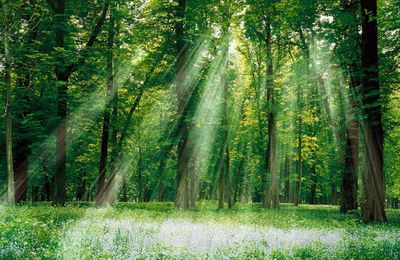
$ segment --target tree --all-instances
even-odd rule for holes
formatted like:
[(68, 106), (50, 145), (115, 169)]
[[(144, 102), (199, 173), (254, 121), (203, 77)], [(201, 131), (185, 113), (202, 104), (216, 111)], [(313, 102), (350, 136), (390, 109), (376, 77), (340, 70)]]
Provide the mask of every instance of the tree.
[(176, 11), (177, 21), (175, 26), (176, 42), (177, 64), (176, 88), (178, 101), (178, 114), (181, 118), (179, 128), (178, 155), (177, 162), (178, 160), (177, 173), (177, 191), (175, 203), (177, 208), (189, 208), (189, 185), (188, 180), (189, 176), (188, 172), (189, 168), (189, 159), (190, 149), (188, 143), (188, 119), (187, 110), (188, 102), (191, 92), (185, 80), (187, 68), (187, 44), (185, 40), (185, 33), (184, 28), (185, 18), (186, 0), (178, 0), (178, 3)]
[(106, 2), (103, 6), (101, 14), (82, 52), (81, 56), (76, 63), (68, 61), (65, 52), (66, 48), (65, 41), (67, 30), (68, 22), (66, 10), (66, 0), (47, 0), (47, 1), (54, 13), (55, 31), (55, 47), (59, 50), (56, 55), (56, 64), (54, 69), (57, 81), (57, 115), (59, 118), (60, 125), (56, 128), (56, 155), (55, 178), (55, 197), (54, 204), (63, 206), (66, 199), (66, 177), (67, 133), (67, 128), (66, 121), (68, 106), (67, 108), (68, 98), (68, 81), (72, 73), (76, 71), (78, 67), (85, 63), (85, 53), (87, 49), (93, 46), (99, 34), (104, 23), (109, 6), (109, 2)]
[[(113, 51), (115, 28), (115, 22), (113, 12), (113, 4), (111, 4), (109, 14), (108, 34), (107, 43), (107, 87), (105, 102), (105, 107), (103, 115), (103, 120), (101, 142), (101, 147), (99, 165), (99, 171), (98, 184), (96, 194), (96, 205), (99, 206), (103, 205), (108, 202), (112, 195), (113, 190), (106, 189), (105, 184), (106, 174), (106, 170), (108, 155), (109, 144), (110, 128), (110, 116), (112, 101), (116, 91), (114, 84), (113, 57)], [(113, 179), (111, 184), (106, 186), (113, 185)]]
[(384, 135), (382, 123), (382, 117), (380, 92), (378, 56), (378, 39), (377, 22), (376, 18), (377, 14), (377, 0), (361, 0), (362, 18), (362, 45), (361, 60), (363, 73), (362, 84), (362, 101), (364, 116), (362, 123), (362, 130), (366, 158), (365, 167), (363, 171), (363, 189), (362, 218), (364, 222), (378, 221), (383, 222), (387, 220), (385, 212), (385, 179), (383, 169), (383, 141)]
[(266, 17), (266, 31), (265, 42), (267, 50), (267, 73), (266, 77), (267, 99), (267, 104), (268, 140), (266, 152), (266, 179), (264, 195), (263, 206), (268, 208), (271, 207), (271, 200), (272, 202), (272, 208), (279, 208), (279, 182), (277, 169), (276, 132), (276, 120), (275, 116), (276, 112), (276, 106), (274, 94), (273, 68), (272, 47), (271, 18), (271, 16), (268, 17)]
[(5, 56), (4, 71), (4, 84), (6, 88), (6, 140), (7, 174), (8, 181), (7, 188), (7, 199), (8, 203), (13, 204), (15, 201), (15, 187), (14, 178), (13, 163), (12, 140), (12, 129), (11, 106), (11, 59), (9, 47), (9, 35), (10, 21), (7, 19), (9, 15), (8, 11), (8, 0), (3, 0), (3, 10), (5, 19), (4, 23), (5, 23), (3, 35), (4, 50)]

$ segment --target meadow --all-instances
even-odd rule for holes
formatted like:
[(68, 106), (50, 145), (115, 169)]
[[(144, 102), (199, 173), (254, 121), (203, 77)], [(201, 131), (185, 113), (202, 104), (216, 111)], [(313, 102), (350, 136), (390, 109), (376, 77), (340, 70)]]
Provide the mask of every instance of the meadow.
[(54, 207), (46, 203), (39, 203), (11, 206), (0, 206), (0, 259), (400, 259), (400, 210), (387, 210), (389, 222), (384, 224), (373, 223), (366, 225), (361, 222), (358, 210), (344, 215), (338, 212), (337, 207), (320, 205), (302, 205), (295, 207), (284, 203), (280, 209), (264, 209), (258, 204), (237, 205), (231, 210), (216, 210), (217, 202), (199, 202), (197, 210), (184, 211), (175, 209), (172, 203), (119, 203), (111, 207), (97, 208), (91, 203), (70, 203), (64, 208)]

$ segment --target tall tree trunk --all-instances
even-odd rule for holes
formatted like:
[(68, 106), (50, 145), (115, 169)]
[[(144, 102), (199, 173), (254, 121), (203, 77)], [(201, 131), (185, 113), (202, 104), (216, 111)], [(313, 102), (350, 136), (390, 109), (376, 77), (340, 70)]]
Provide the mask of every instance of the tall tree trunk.
[[(344, 71), (348, 70), (349, 82), (349, 101), (346, 105), (346, 137), (343, 144), (342, 153), (343, 159), (342, 188), (342, 197), (340, 211), (344, 213), (350, 210), (357, 209), (358, 207), (357, 197), (358, 185), (358, 175), (359, 147), (359, 128), (356, 117), (357, 106), (359, 102), (359, 88), (361, 84), (359, 73), (360, 69), (360, 52), (356, 51), (353, 55), (353, 61), (349, 63), (348, 61), (348, 56), (343, 57)], [(349, 25), (353, 26), (350, 29), (352, 33), (347, 40), (348, 41), (354, 42), (354, 48), (358, 48), (361, 40), (358, 30), (357, 11), (359, 8), (359, 0), (353, 0), (349, 1), (341, 1), (340, 6), (355, 20)]]
[(196, 194), (197, 196), (196, 187), (196, 160), (195, 156), (192, 157), (190, 168), (190, 184), (189, 191), (190, 189), (189, 200), (189, 207), (194, 209), (195, 207), (196, 209)]
[(316, 196), (317, 182), (317, 178), (316, 167), (314, 163), (311, 169), (311, 184), (310, 191), (309, 204), (316, 204)]
[[(225, 179), (226, 193), (226, 197), (225, 197), (228, 207), (228, 208), (232, 208), (232, 195), (231, 186), (230, 167), (230, 162), (229, 147), (229, 143), (226, 147), (225, 154), (225, 161), (224, 166), (225, 170)], [(227, 142), (229, 141), (228, 139)]]
[[(229, 164), (229, 133), (228, 110), (228, 84), (227, 80), (228, 60), (229, 49), (228, 44), (228, 39), (222, 43), (221, 50), (221, 56), (223, 61), (221, 66), (220, 81), (220, 86), (222, 89), (222, 110), (221, 133), (222, 141), (220, 150), (219, 173), (219, 209), (224, 208), (224, 202), (227, 201), (228, 203), (228, 207), (232, 207), (231, 199), (231, 195)], [(227, 27), (223, 31), (223, 35), (227, 35)]]
[[(246, 155), (246, 141), (244, 137), (240, 142), (237, 149), (239, 158), (239, 162), (237, 167), (236, 169), (236, 173), (234, 176), (234, 185), (233, 189), (234, 193), (233, 198), (233, 204), (237, 203), (235, 202), (240, 202), (240, 196), (242, 192), (244, 177), (244, 167)], [(244, 118), (244, 113), (242, 113), (242, 121)]]
[[(55, 68), (55, 72), (57, 80), (57, 115), (60, 121), (60, 124), (56, 131), (56, 147), (55, 186), (55, 193), (54, 204), (62, 206), (65, 204), (66, 196), (66, 154), (67, 150), (66, 135), (67, 126), (66, 121), (67, 112), (68, 86), (67, 87), (69, 75), (67, 75), (64, 57), (63, 58), (61, 53), (57, 60), (57, 64)], [(56, 40), (55, 38), (56, 48), (65, 49), (65, 32), (66, 28), (65, 5), (65, 0), (57, 0), (55, 9), (56, 17)]]
[(286, 153), (285, 160), (284, 172), (285, 180), (284, 189), (285, 199), (288, 204), (290, 201), (290, 196), (289, 198), (290, 190), (290, 158), (288, 154), (289, 153)]
[(267, 71), (266, 75), (267, 93), (267, 102), (268, 140), (266, 152), (265, 165), (266, 165), (265, 172), (266, 173), (264, 186), (265, 188), (264, 192), (263, 207), (271, 208), (271, 203), (273, 208), (279, 208), (279, 178), (277, 169), (276, 134), (275, 101), (274, 92), (273, 69), (272, 44), (272, 39), (270, 19), (267, 17), (266, 24), (266, 35), (265, 40), (267, 51)]
[[(111, 127), (112, 131), (110, 140), (112, 149), (111, 151), (110, 158), (110, 179), (113, 180), (116, 173), (116, 165), (115, 165), (118, 158), (118, 144), (117, 137), (120, 130), (118, 126), (118, 104), (119, 100), (118, 95), (118, 86), (116, 81), (114, 81), (113, 86), (114, 90), (113, 91), (112, 110), (111, 123)], [(122, 177), (122, 195), (120, 198), (121, 201), (127, 201), (126, 192), (126, 184), (124, 187), (124, 181), (126, 181), (126, 177), (124, 174)], [(118, 26), (116, 29), (118, 33)], [(115, 193), (115, 191), (111, 192)]]
[(340, 211), (345, 213), (349, 210), (357, 209), (358, 205), (357, 201), (358, 179), (357, 175), (358, 171), (359, 151), (359, 129), (358, 124), (355, 117), (355, 98), (353, 98), (360, 84), (358, 79), (354, 75), (353, 71), (351, 71), (350, 80), (350, 89), (351, 93), (350, 104), (348, 104), (346, 108), (347, 112), (346, 129), (346, 142), (344, 146), (344, 165), (342, 181), (342, 199), (341, 204)]
[[(137, 166), (138, 190), (138, 195), (139, 201), (143, 201), (144, 199), (144, 178), (142, 168), (143, 170), (142, 161), (142, 150), (141, 143), (141, 139), (139, 136), (138, 141), (139, 141), (138, 146), (138, 159)], [(140, 135), (140, 132), (137, 133)]]
[[(358, 178), (359, 156), (359, 125), (355, 117), (354, 112), (355, 107), (353, 104), (350, 108), (350, 113), (349, 113), (351, 117), (348, 121), (347, 126), (348, 130), (347, 131), (348, 144), (350, 148), (350, 167), (352, 171), (352, 179), (351, 177), (352, 185), (352, 209), (358, 209), (358, 197), (357, 199), (358, 191)], [(359, 87), (356, 84), (355, 87)]]
[(382, 118), (380, 93), (378, 55), (377, 22), (376, 18), (377, 12), (377, 0), (361, 0), (362, 18), (362, 53), (361, 57), (363, 73), (364, 73), (362, 82), (363, 110), (365, 117), (362, 130), (364, 144), (366, 157), (365, 168), (363, 172), (363, 191), (362, 218), (364, 222), (378, 221), (381, 222), (387, 221), (385, 210), (385, 181), (383, 167), (383, 144), (384, 136), (382, 124)]
[[(6, 149), (7, 171), (7, 176), (8, 180), (7, 185), (7, 202), (11, 204), (15, 203), (15, 191), (14, 174), (13, 165), (12, 142), (12, 130), (11, 107), (11, 57), (9, 49), (9, 29), (10, 25), (8, 19), (6, 19), (4, 28), (3, 37), (4, 48), (5, 58), (4, 68), (5, 72), (4, 81), (6, 89)], [(3, 0), (3, 5), (4, 17), (8, 17), (10, 15), (8, 12), (8, 0)]]
[[(28, 182), (29, 178), (28, 174), (29, 164), (29, 157), (31, 153), (31, 145), (33, 141), (30, 133), (32, 130), (30, 126), (29, 115), (32, 114), (32, 101), (33, 97), (32, 80), (32, 71), (35, 65), (33, 61), (29, 61), (29, 56), (35, 53), (32, 47), (35, 42), (38, 33), (37, 28), (40, 17), (36, 16), (32, 16), (30, 12), (29, 12), (24, 15), (27, 22), (27, 31), (24, 35), (23, 40), (23, 49), (19, 51), (21, 56), (22, 54), (23, 59), (16, 62), (17, 85), (16, 86), (16, 100), (22, 101), (22, 104), (14, 109), (14, 113), (16, 114), (17, 122), (19, 122), (17, 130), (14, 134), (17, 138), (14, 139), (14, 175), (16, 191), (16, 200), (17, 202), (26, 200), (27, 196)], [(34, 13), (36, 2), (33, 0), (27, 1)]]
[(99, 173), (97, 190), (96, 195), (96, 205), (101, 206), (105, 204), (110, 202), (109, 198), (113, 197), (113, 195), (108, 193), (114, 192), (113, 188), (105, 190), (106, 167), (107, 165), (110, 128), (110, 112), (112, 104), (111, 102), (115, 91), (114, 84), (113, 57), (114, 31), (115, 23), (113, 15), (113, 11), (112, 6), (110, 7), (109, 18), (108, 34), (107, 45), (108, 50), (107, 53), (107, 71), (108, 75), (107, 84), (107, 91), (105, 101), (105, 106), (103, 118), (102, 134), (101, 141), (101, 146), (99, 166)]
[(15, 192), (15, 201), (17, 202), (26, 201), (27, 197), (28, 181), (28, 175), (29, 161), (27, 147), (30, 143), (30, 142), (26, 140), (22, 140), (21, 142), (18, 142), (18, 146), (16, 146), (16, 150), (18, 150), (15, 155), (14, 170)]
[(219, 169), (218, 188), (218, 209), (223, 209), (224, 207), (224, 202), (225, 194), (224, 190), (225, 178), (226, 177), (223, 170), (223, 160), (221, 157), (221, 161), (219, 163)]
[(302, 97), (300, 87), (298, 87), (298, 98), (299, 106), (298, 127), (298, 152), (297, 150), (298, 156), (298, 169), (297, 167), (298, 174), (296, 182), (294, 198), (294, 204), (295, 206), (299, 205), (301, 198), (301, 191), (302, 173), (303, 169), (302, 164), (303, 164), (302, 151), (302, 145), (303, 147), (302, 140), (303, 135), (302, 130), (303, 126), (302, 111), (301, 99)]
[(86, 179), (85, 174), (78, 174), (80, 175), (79, 178), (80, 184), (79, 182), (76, 194), (76, 200), (79, 201), (83, 201), (86, 191)]
[(187, 48), (185, 38), (184, 25), (186, 4), (186, 0), (178, 0), (178, 4), (176, 8), (176, 15), (178, 19), (175, 25), (177, 60), (177, 68), (176, 87), (178, 103), (178, 116), (183, 118), (183, 120), (179, 120), (180, 123), (179, 128), (178, 154), (177, 179), (177, 185), (175, 203), (176, 208), (186, 208), (187, 203), (185, 198), (187, 193), (188, 181), (189, 158), (188, 135), (187, 109), (188, 101), (190, 93), (185, 81), (186, 76)]

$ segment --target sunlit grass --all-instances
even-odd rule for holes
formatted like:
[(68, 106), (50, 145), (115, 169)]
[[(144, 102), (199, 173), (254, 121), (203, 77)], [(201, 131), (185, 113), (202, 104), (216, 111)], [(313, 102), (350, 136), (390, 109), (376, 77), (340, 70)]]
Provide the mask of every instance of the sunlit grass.
[(265, 210), (258, 204), (238, 204), (231, 210), (216, 211), (217, 202), (208, 202), (200, 201), (197, 210), (187, 211), (175, 210), (172, 203), (119, 203), (112, 207), (97, 209), (93, 203), (72, 203), (63, 208), (55, 208), (46, 203), (40, 203), (15, 206), (2, 206), (0, 213), (0, 259), (20, 258), (97, 259), (158, 258), (213, 258), (228, 257), (240, 259), (245, 258), (264, 258), (268, 256), (282, 255), (290, 258), (296, 256), (303, 260), (312, 253), (312, 259), (345, 259), (362, 256), (363, 258), (374, 259), (378, 256), (393, 258), (400, 257), (400, 212), (396, 210), (388, 210), (390, 224), (375, 224), (366, 226), (362, 224), (357, 212), (345, 215), (338, 213), (336, 206), (316, 206), (302, 205), (298, 208), (283, 203), (281, 210)]

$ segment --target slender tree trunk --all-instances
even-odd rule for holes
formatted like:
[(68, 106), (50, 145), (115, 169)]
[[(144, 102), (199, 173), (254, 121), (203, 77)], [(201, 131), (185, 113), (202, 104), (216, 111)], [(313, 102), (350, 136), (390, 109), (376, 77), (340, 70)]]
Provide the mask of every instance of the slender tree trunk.
[(176, 15), (179, 20), (175, 23), (177, 59), (177, 75), (176, 84), (178, 104), (178, 116), (183, 118), (183, 120), (179, 120), (180, 124), (179, 129), (178, 153), (177, 180), (177, 185), (175, 203), (176, 208), (187, 208), (186, 197), (188, 185), (188, 177), (189, 159), (188, 134), (187, 109), (188, 101), (190, 93), (187, 85), (185, 81), (186, 76), (187, 50), (186, 42), (184, 38), (184, 25), (186, 4), (186, 0), (178, 0), (178, 4), (176, 8)]
[(229, 209), (232, 208), (232, 196), (231, 186), (230, 167), (230, 157), (229, 150), (229, 146), (227, 143), (225, 154), (225, 176), (226, 194), (226, 198), (227, 204)]
[(336, 179), (332, 180), (331, 187), (331, 193), (330, 200), (330, 204), (335, 205), (339, 204), (338, 203), (338, 193), (336, 180), (334, 180)]
[(194, 209), (195, 208), (196, 208), (196, 168), (195, 162), (196, 164), (196, 158), (193, 156), (190, 167), (190, 184), (189, 191), (190, 189), (189, 200), (189, 207)]
[(225, 194), (224, 189), (225, 179), (225, 175), (223, 171), (223, 160), (222, 158), (219, 164), (220, 165), (219, 170), (218, 187), (218, 209), (223, 209), (224, 207), (224, 196)]
[(144, 185), (142, 167), (142, 156), (140, 140), (139, 139), (138, 154), (137, 172), (138, 174), (138, 187), (139, 195), (138, 193), (139, 201), (141, 201), (141, 203), (144, 199)]
[[(110, 141), (112, 147), (110, 157), (110, 176), (109, 180), (113, 183), (116, 173), (116, 163), (118, 159), (119, 149), (118, 141), (117, 136), (120, 131), (119, 127), (118, 112), (118, 104), (119, 100), (118, 95), (118, 86), (116, 81), (113, 82), (113, 95), (112, 104), (111, 127), (112, 131)], [(127, 201), (126, 192), (126, 184), (124, 187), (124, 180), (126, 182), (126, 176), (124, 173), (122, 176), (122, 196), (120, 197), (121, 201)], [(118, 34), (118, 26), (115, 29)], [(115, 189), (111, 193), (116, 194)], [(114, 189), (115, 187), (113, 184), (112, 188)]]
[(311, 169), (311, 182), (310, 193), (309, 204), (316, 204), (316, 198), (317, 180), (317, 175), (315, 165), (313, 165)]
[[(58, 58), (55, 70), (57, 81), (57, 115), (60, 121), (60, 124), (56, 131), (56, 149), (55, 184), (55, 193), (54, 204), (62, 206), (65, 204), (66, 196), (66, 154), (67, 150), (66, 135), (67, 126), (66, 121), (67, 113), (68, 85), (67, 87), (69, 77), (66, 72), (65, 61), (61, 54)], [(56, 0), (56, 10), (55, 8), (56, 16), (55, 21), (57, 25), (55, 42), (57, 48), (65, 49), (65, 32), (66, 28), (65, 5), (65, 0)]]
[[(224, 202), (227, 201), (229, 209), (232, 205), (231, 198), (231, 194), (229, 164), (229, 133), (228, 110), (228, 84), (227, 80), (228, 58), (229, 51), (228, 44), (228, 40), (225, 41), (227, 42), (223, 42), (221, 48), (221, 54), (223, 61), (221, 66), (222, 70), (220, 76), (220, 87), (222, 87), (223, 94), (222, 107), (222, 115), (221, 130), (222, 142), (220, 151), (219, 174), (219, 207), (220, 209), (224, 208)], [(226, 35), (228, 29), (223, 29), (223, 35)]]
[(104, 110), (103, 121), (101, 143), (101, 148), (99, 166), (99, 174), (97, 190), (96, 195), (96, 205), (101, 206), (110, 202), (107, 200), (113, 196), (109, 193), (114, 191), (114, 189), (106, 190), (105, 191), (106, 166), (107, 166), (108, 152), (110, 129), (110, 115), (113, 96), (115, 91), (114, 82), (113, 59), (114, 30), (115, 24), (114, 20), (112, 7), (110, 7), (107, 46), (108, 50), (107, 55), (107, 71), (108, 75), (107, 84), (107, 90), (105, 102), (105, 108)]
[(365, 118), (363, 121), (363, 127), (362, 131), (366, 157), (365, 168), (363, 172), (363, 188), (362, 218), (364, 222), (378, 221), (383, 222), (387, 221), (385, 210), (385, 181), (383, 167), (383, 146), (384, 136), (382, 124), (382, 119), (379, 77), (378, 55), (377, 22), (376, 18), (377, 12), (377, 0), (361, 0), (362, 18), (362, 53), (361, 57), (363, 73), (364, 73), (362, 83), (363, 107)]
[[(239, 157), (239, 161), (234, 178), (235, 180), (234, 184), (234, 188), (233, 203), (240, 202), (240, 198), (242, 191), (243, 187), (244, 175), (244, 168), (245, 158), (246, 156), (244, 151), (246, 150), (246, 140), (242, 139), (238, 146)], [(242, 119), (243, 121), (243, 117), (242, 115)]]
[(397, 197), (395, 198), (394, 199), (393, 208), (396, 209), (400, 208), (399, 207), (399, 198)]
[(80, 176), (79, 175), (80, 184), (79, 182), (76, 194), (76, 200), (79, 201), (83, 201), (86, 191), (86, 176), (85, 178), (84, 174), (79, 174)]
[[(302, 151), (302, 126), (303, 122), (302, 117), (302, 107), (300, 103), (299, 107), (298, 126), (298, 154), (298, 174), (296, 182), (294, 198), (294, 204), (295, 206), (299, 205), (301, 198), (301, 191), (302, 173), (303, 169), (302, 164), (303, 164)], [(298, 90), (298, 99), (299, 103), (303, 102), (299, 99), (301, 98), (300, 90)]]
[(290, 201), (290, 196), (289, 198), (290, 190), (290, 159), (288, 153), (287, 153), (285, 157), (285, 165), (284, 172), (285, 180), (284, 191), (286, 202), (289, 203)]
[(44, 181), (44, 196), (46, 201), (50, 201), (53, 199), (52, 196), (52, 189), (54, 180), (54, 176), (50, 178), (49, 177), (49, 172), (46, 166), (43, 163)]
[[(12, 130), (11, 107), (11, 57), (9, 49), (9, 22), (6, 18), (5, 25), (3, 34), (3, 38), (5, 57), (4, 69), (5, 71), (4, 81), (6, 88), (6, 150), (7, 172), (7, 176), (8, 180), (7, 187), (7, 202), (11, 204), (15, 203), (15, 190), (14, 175), (13, 164), (12, 141)], [(8, 12), (8, 0), (3, 0), (3, 5), (4, 17), (8, 17), (10, 15)]]

